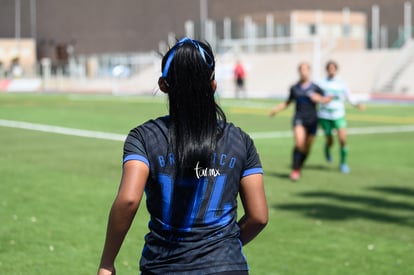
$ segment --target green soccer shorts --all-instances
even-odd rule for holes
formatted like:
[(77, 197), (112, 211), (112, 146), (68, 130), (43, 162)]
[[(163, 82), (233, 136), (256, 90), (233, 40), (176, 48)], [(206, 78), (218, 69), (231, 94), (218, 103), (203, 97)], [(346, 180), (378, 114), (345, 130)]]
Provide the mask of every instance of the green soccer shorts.
[(320, 118), (319, 121), (320, 124), (326, 136), (332, 136), (332, 130), (334, 129), (339, 130), (337, 129), (342, 129), (346, 128), (347, 124), (345, 119), (344, 117), (342, 118), (333, 120)]

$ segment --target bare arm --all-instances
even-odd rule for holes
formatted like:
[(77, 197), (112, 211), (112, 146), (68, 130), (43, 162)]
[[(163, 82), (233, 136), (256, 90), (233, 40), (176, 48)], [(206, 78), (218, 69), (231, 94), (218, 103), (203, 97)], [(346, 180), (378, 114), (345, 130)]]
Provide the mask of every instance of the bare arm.
[(366, 109), (366, 105), (362, 103), (357, 103), (355, 106), (358, 110), (363, 111), (367, 110)]
[(290, 103), (290, 101), (285, 101), (280, 103), (270, 110), (269, 115), (269, 117), (273, 117), (274, 116), (278, 113), (282, 111), (288, 107)]
[(366, 109), (365, 105), (361, 103), (354, 100), (351, 96), (351, 94), (348, 88), (346, 86), (344, 90), (344, 95), (347, 101), (354, 107), (361, 111), (364, 111)]
[(123, 173), (119, 190), (111, 209), (107, 229), (106, 238), (99, 269), (98, 274), (115, 274), (114, 262), (124, 239), (129, 229), (141, 201), (145, 186), (149, 173), (149, 168), (143, 163), (139, 161), (127, 161), (124, 166)]
[(294, 89), (292, 86), (289, 91), (289, 95), (286, 101), (280, 103), (270, 110), (269, 115), (269, 117), (273, 117), (274, 116), (280, 112), (286, 109), (294, 99)]
[(262, 230), (266, 225), (268, 221), (268, 208), (264, 190), (263, 175), (261, 174), (255, 174), (242, 178), (241, 182), (240, 191), (240, 195), (244, 210), (245, 214), (238, 222), (240, 229), (240, 239), (243, 245), (245, 245), (257, 236)]
[(332, 100), (332, 96), (323, 96), (317, 93), (312, 93), (310, 96), (311, 100), (315, 103), (320, 103), (324, 104), (328, 103)]
[(350, 95), (349, 90), (346, 90), (345, 93), (346, 100), (354, 107), (361, 111), (363, 111), (367, 108), (366, 107), (363, 103), (357, 102), (354, 100), (353, 101)]

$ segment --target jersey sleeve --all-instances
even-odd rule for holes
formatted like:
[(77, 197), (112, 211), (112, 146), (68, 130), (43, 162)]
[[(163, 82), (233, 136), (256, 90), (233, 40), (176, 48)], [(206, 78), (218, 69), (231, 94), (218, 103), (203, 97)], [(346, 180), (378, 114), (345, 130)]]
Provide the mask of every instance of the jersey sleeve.
[(324, 96), (324, 92), (318, 85), (314, 84), (312, 84), (311, 89), (308, 89), (307, 93), (306, 91), (306, 95), (310, 98), (315, 94), (320, 94), (318, 95)]
[(142, 132), (139, 128), (134, 128), (136, 129), (131, 130), (125, 141), (124, 145), (123, 162), (124, 164), (129, 161), (134, 160), (140, 161), (144, 163), (149, 167), (150, 165), (145, 147), (145, 142), (143, 137)]
[(244, 134), (245, 141), (247, 152), (247, 157), (242, 173), (242, 177), (244, 177), (255, 174), (263, 174), (263, 170), (260, 159), (253, 141), (247, 134)]
[(325, 96), (325, 92), (324, 91), (320, 86), (315, 84), (314, 87), (315, 85), (315, 93), (316, 93), (322, 96)]
[(288, 99), (287, 97), (286, 103), (290, 103), (295, 99), (294, 96), (294, 87), (292, 87), (294, 86), (290, 87), (289, 94)]
[(354, 98), (353, 99), (350, 93), (350, 91), (347, 85), (343, 83), (343, 93), (345, 98), (349, 103), (353, 105), (357, 105), (357, 103)]

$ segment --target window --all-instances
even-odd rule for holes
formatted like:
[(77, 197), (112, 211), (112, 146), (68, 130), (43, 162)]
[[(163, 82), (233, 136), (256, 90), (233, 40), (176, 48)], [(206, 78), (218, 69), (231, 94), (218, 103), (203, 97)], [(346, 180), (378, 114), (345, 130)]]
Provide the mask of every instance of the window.
[(352, 31), (352, 26), (347, 24), (343, 25), (343, 36), (348, 37), (351, 35)]
[(311, 35), (315, 35), (316, 33), (317, 28), (315, 24), (310, 24), (309, 27), (309, 34)]

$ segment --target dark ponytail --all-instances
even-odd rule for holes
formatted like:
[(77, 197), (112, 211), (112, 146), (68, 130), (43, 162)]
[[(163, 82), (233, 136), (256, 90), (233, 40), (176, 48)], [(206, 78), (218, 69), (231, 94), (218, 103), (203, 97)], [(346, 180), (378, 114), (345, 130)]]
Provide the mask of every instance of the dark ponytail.
[(169, 108), (170, 118), (169, 131), (170, 147), (175, 156), (175, 160), (178, 170), (178, 174), (182, 176), (190, 176), (195, 174), (194, 168), (198, 164), (203, 167), (209, 167), (213, 152), (215, 151), (217, 141), (221, 134), (226, 121), (225, 114), (215, 102), (214, 93), (212, 82), (214, 79), (215, 61), (211, 47), (207, 44), (187, 38), (183, 38), (164, 56), (162, 63), (162, 78), (160, 79), (169, 97)]

